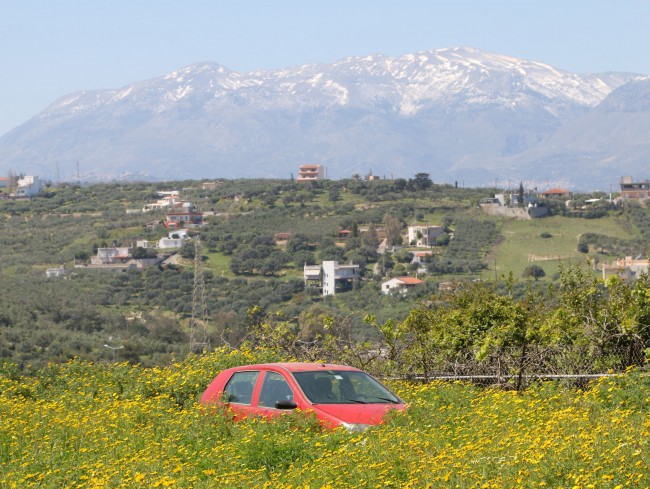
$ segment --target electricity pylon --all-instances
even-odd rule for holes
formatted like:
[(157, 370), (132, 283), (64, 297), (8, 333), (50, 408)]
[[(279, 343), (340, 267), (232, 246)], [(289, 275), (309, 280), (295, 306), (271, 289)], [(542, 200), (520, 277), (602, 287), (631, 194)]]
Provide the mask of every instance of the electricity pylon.
[(209, 348), (209, 337), (207, 329), (208, 321), (204, 279), (200, 237), (197, 235), (195, 241), (194, 272), (194, 279), (192, 299), (192, 315), (190, 321), (190, 352), (200, 353)]

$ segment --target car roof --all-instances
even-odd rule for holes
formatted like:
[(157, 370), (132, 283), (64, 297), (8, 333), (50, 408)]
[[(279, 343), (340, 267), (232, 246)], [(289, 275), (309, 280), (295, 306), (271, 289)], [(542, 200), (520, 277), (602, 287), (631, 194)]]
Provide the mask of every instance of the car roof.
[(257, 364), (251, 365), (245, 365), (233, 368), (238, 370), (242, 369), (244, 370), (253, 369), (276, 368), (283, 369), (290, 372), (317, 371), (320, 370), (326, 371), (327, 370), (336, 370), (359, 371), (359, 369), (352, 367), (343, 365), (320, 363), (287, 362), (280, 362), (278, 363)]

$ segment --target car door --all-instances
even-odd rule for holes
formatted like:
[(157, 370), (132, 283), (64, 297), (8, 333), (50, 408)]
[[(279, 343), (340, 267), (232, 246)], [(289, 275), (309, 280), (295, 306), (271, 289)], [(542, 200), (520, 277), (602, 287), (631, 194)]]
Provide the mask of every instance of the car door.
[(224, 399), (232, 411), (236, 420), (257, 415), (257, 409), (253, 403), (255, 399), (256, 389), (257, 384), (260, 377), (260, 370), (245, 370), (234, 372), (224, 387)]
[(266, 371), (262, 380), (259, 395), (257, 401), (257, 407), (260, 415), (267, 417), (272, 417), (290, 411), (296, 407), (296, 397), (294, 389), (283, 375), (279, 372), (270, 370)]

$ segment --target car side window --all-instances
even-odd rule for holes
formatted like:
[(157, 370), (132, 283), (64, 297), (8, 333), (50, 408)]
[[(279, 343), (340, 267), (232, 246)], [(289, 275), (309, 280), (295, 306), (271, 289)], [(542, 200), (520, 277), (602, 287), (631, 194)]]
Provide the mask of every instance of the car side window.
[(224, 394), (227, 402), (247, 405), (251, 404), (254, 387), (260, 372), (258, 371), (244, 371), (234, 373), (224, 388)]
[(294, 401), (294, 395), (292, 390), (288, 383), (282, 375), (278, 373), (269, 371), (266, 374), (263, 381), (258, 404), (261, 407), (275, 408), (277, 401)]

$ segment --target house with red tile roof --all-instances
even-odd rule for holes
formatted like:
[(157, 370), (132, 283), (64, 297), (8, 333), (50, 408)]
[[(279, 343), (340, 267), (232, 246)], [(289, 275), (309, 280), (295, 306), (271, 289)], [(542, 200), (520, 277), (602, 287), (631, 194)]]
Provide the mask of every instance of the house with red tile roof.
[(404, 276), (399, 277), (395, 277), (382, 283), (381, 286), (381, 290), (383, 294), (397, 293), (402, 294), (407, 294), (408, 289), (421, 284), (424, 283), (422, 280), (412, 277)]
[(543, 197), (547, 198), (551, 197), (571, 199), (572, 197), (572, 192), (566, 189), (560, 188), (552, 188), (540, 193)]

